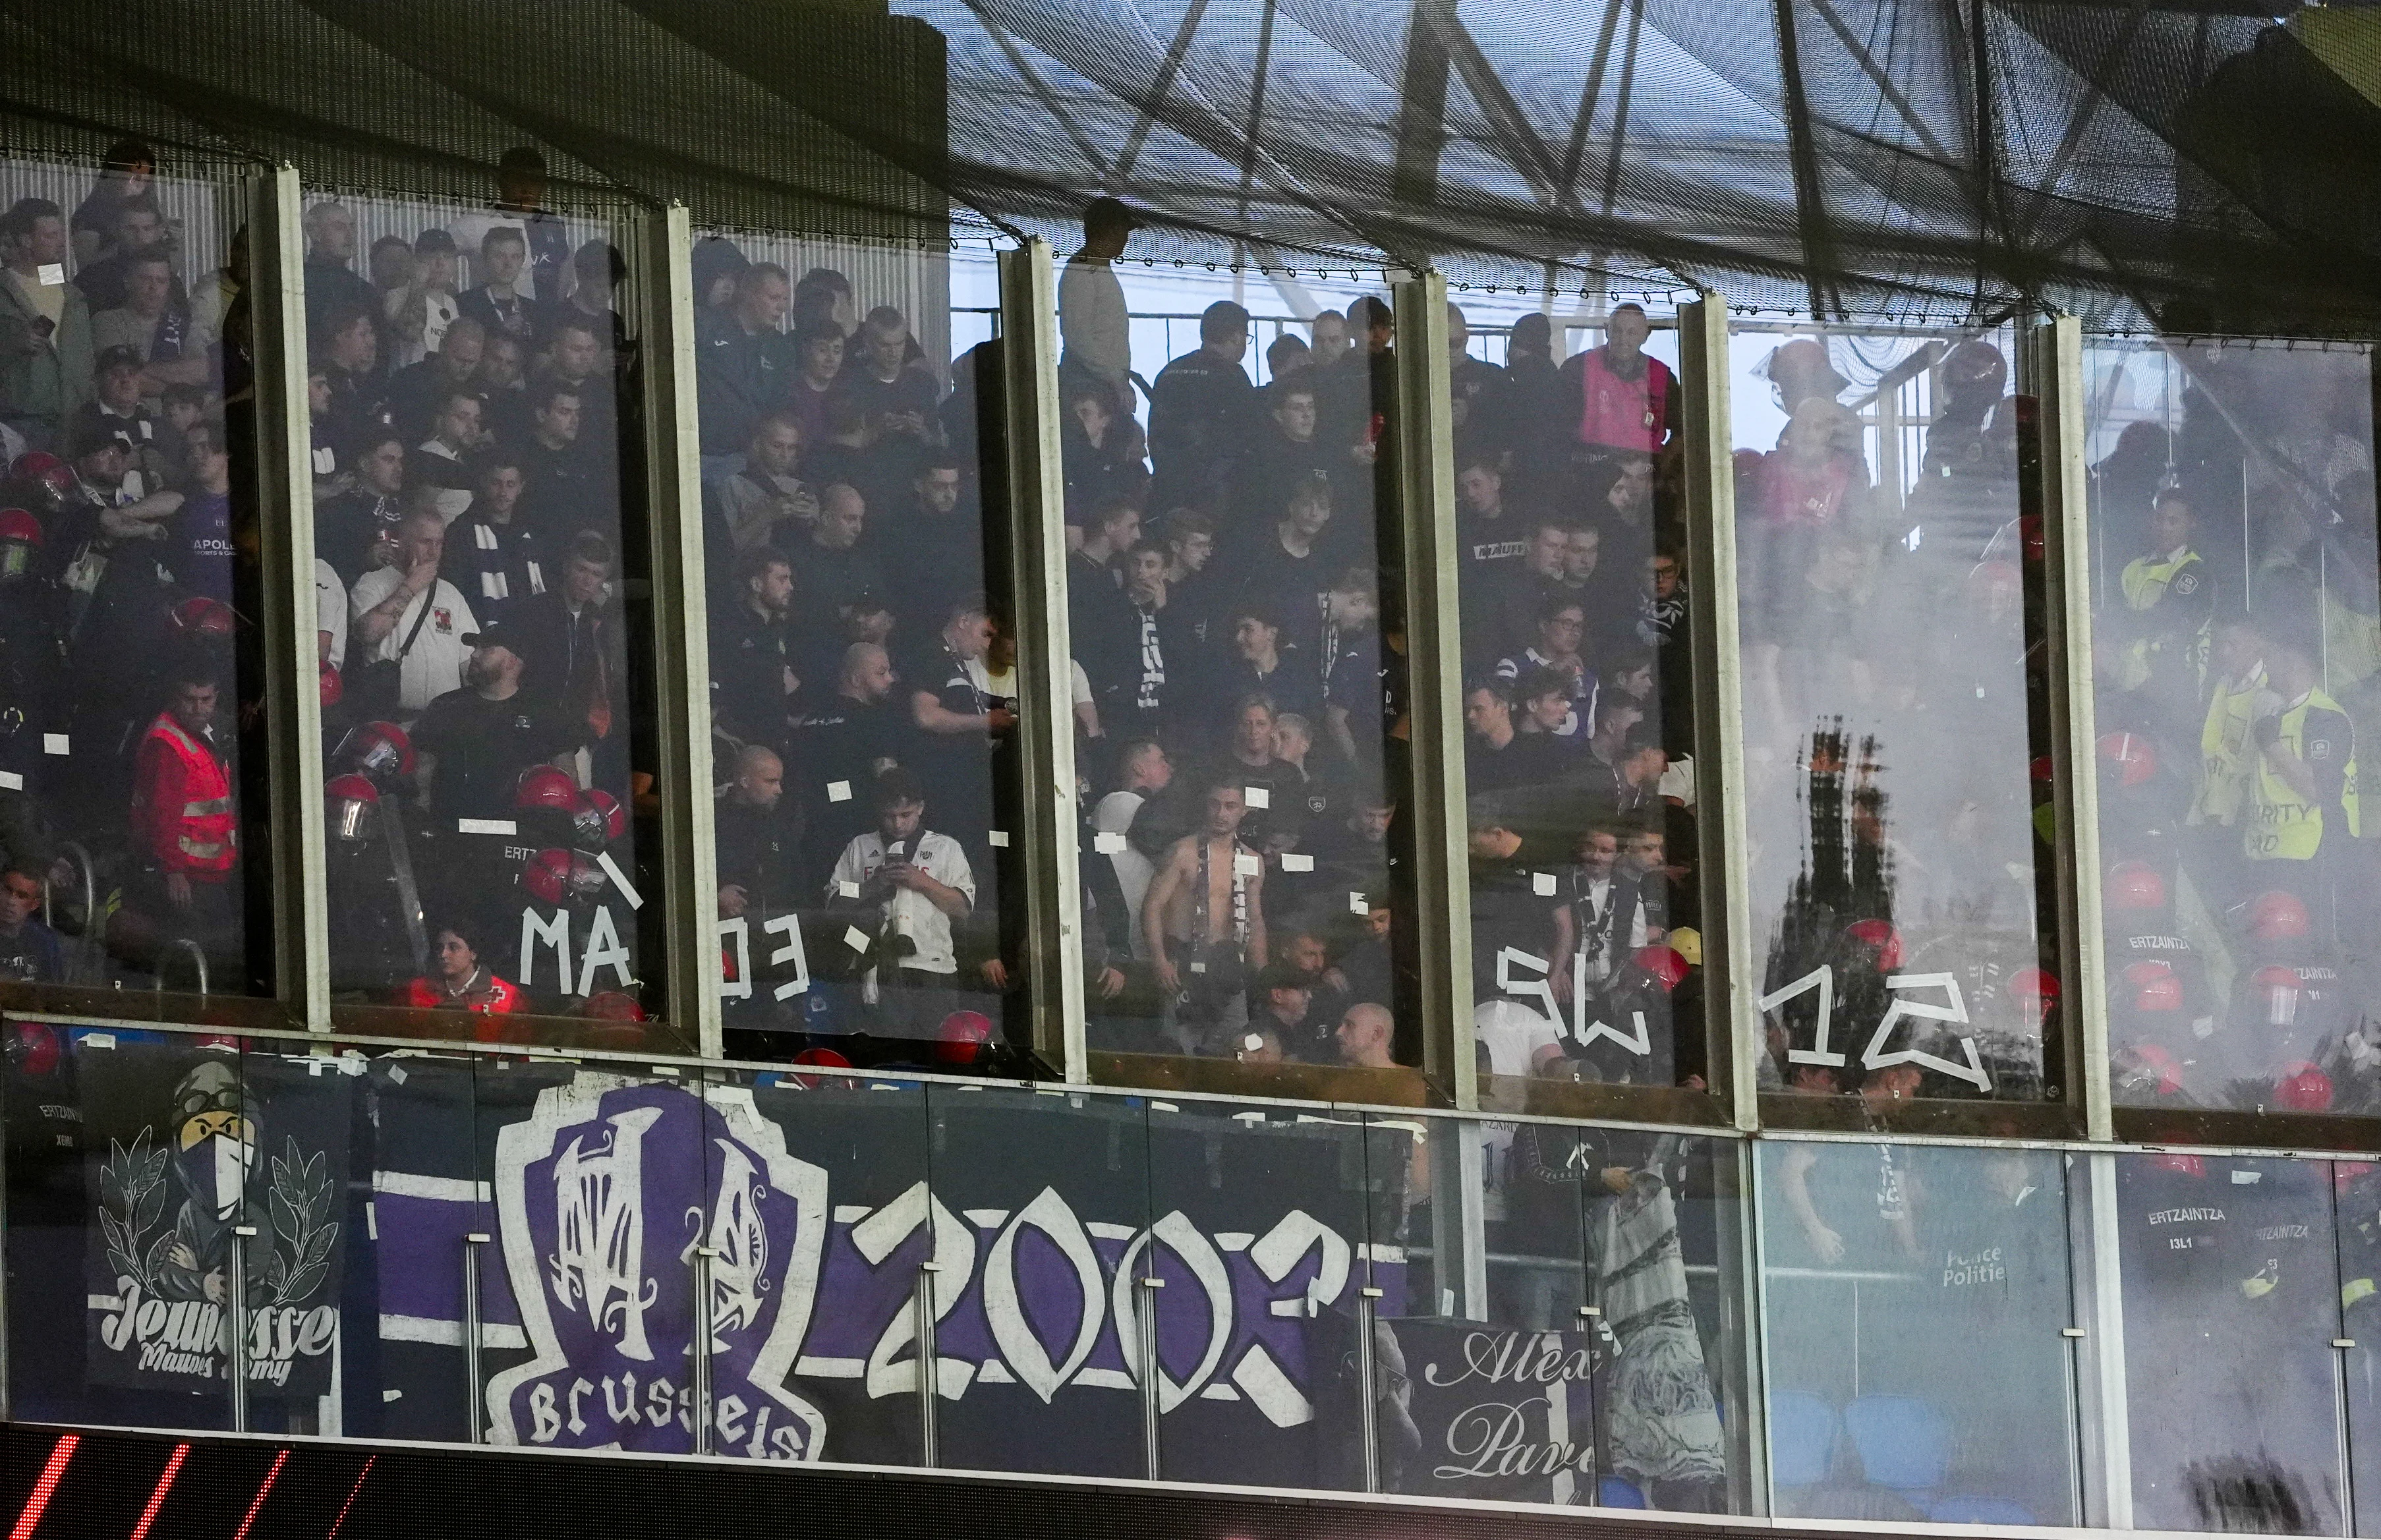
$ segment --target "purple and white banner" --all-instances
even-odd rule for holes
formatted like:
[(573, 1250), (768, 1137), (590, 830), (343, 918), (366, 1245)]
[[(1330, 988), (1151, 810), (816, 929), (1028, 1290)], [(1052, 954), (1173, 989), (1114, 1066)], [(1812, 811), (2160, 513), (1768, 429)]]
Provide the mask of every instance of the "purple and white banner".
[[(693, 1447), (695, 1319), (708, 1318), (713, 1448), (760, 1460), (898, 1460), (918, 1422), (917, 1297), (927, 1263), (935, 1289), (935, 1364), (947, 1455), (965, 1464), (970, 1439), (999, 1441), (1052, 1416), (1139, 1449), (1142, 1309), (1154, 1308), (1161, 1409), (1210, 1409), (1197, 1424), (1280, 1441), (1335, 1413), (1345, 1376), (1317, 1343), (1343, 1339), (1360, 1287), (1381, 1287), (1384, 1316), (1404, 1310), (1403, 1253), (1365, 1243), (1352, 1199), (1324, 1216), (1352, 1129), (1287, 1130), (1322, 1177), (1304, 1184), (1207, 1181), (1208, 1163), (1247, 1131), (1226, 1118), (1182, 1143), (1192, 1179), (1176, 1201), (1135, 1162), (1146, 1158), (1141, 1126), (1050, 1115), (1050, 1099), (1005, 1112), (996, 1094), (972, 1099), (934, 1125), (935, 1176), (922, 1169), (927, 1142), (915, 1096), (683, 1086), (580, 1072), (509, 1113), (482, 1099), (476, 1109), (482, 1145), (497, 1118), (486, 1181), (384, 1166), (372, 1183), (382, 1338), (394, 1342), (460, 1344), (465, 1235), (482, 1230), (481, 1334), (490, 1367), (483, 1405), (492, 1441), (543, 1448), (685, 1450)], [(811, 1127), (811, 1111), (838, 1118), (832, 1138)]]

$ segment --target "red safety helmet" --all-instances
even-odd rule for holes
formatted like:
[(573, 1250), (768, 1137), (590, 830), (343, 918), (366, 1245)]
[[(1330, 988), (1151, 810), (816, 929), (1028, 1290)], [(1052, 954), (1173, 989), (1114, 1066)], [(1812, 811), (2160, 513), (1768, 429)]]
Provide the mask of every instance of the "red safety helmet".
[(600, 891), (605, 880), (603, 870), (592, 861), (569, 849), (547, 847), (531, 854), (520, 872), (520, 885), (535, 900), (556, 908), (571, 901), (587, 899)]
[(580, 1008), (580, 1015), (586, 1019), (620, 1022), (641, 1022), (647, 1020), (646, 1012), (633, 995), (622, 990), (607, 990), (588, 997)]
[(372, 721), (359, 726), (346, 734), (335, 754), (335, 761), (378, 781), (390, 776), (409, 776), (415, 769), (415, 754), (407, 733), (396, 724), (385, 721)]
[(343, 677), (340, 670), (325, 662), (318, 669), (318, 684), (321, 705), (331, 706), (339, 703), (344, 693)]
[[(790, 1062), (795, 1065), (838, 1069), (852, 1069), (851, 1061), (844, 1055), (833, 1049), (821, 1047), (808, 1047), (797, 1054)], [(823, 1084), (843, 1085), (850, 1083), (841, 1077), (814, 1076), (797, 1074), (789, 1077), (804, 1090), (816, 1090)]]
[(173, 610), (173, 620), (177, 629), (186, 636), (226, 638), (234, 634), (236, 628), (236, 614), (229, 606), (216, 600), (201, 596), (192, 596), (182, 601)]
[(2310, 932), (2310, 919), (2305, 905), (2296, 896), (2283, 890), (2267, 890), (2253, 897), (2246, 906), (2244, 926), (2252, 940), (2267, 943), (2303, 939)]
[(1901, 968), (1904, 954), (1901, 937), (1891, 923), (1881, 919), (1868, 919), (1853, 923), (1846, 928), (1845, 935), (1862, 946), (1873, 948), (1875, 953), (1875, 966), (1880, 972), (1891, 972)]
[(543, 809), (574, 815), (581, 806), (579, 789), (568, 773), (549, 765), (539, 765), (523, 770), (517, 779), (514, 804), (518, 810)]
[(2275, 1104), (2283, 1109), (2296, 1112), (2317, 1113), (2328, 1110), (2333, 1103), (2335, 1088), (2330, 1077), (2316, 1065), (2306, 1061), (2295, 1061), (2284, 1066), (2274, 1085)]
[(9, 473), (52, 512), (59, 511), (76, 490), (79, 481), (69, 465), (56, 455), (43, 451), (30, 451), (18, 457), (10, 465)]
[(584, 791), (583, 797), (588, 805), (601, 817), (606, 842), (617, 842), (626, 837), (628, 826), (627, 810), (612, 794), (599, 788)]
[(994, 1023), (983, 1013), (971, 1009), (950, 1012), (939, 1025), (934, 1057), (945, 1063), (966, 1065), (977, 1063), (986, 1056), (988, 1047), (995, 1034)]
[(2132, 860), (2118, 862), (2108, 870), (2104, 878), (2103, 894), (2104, 901), (2111, 911), (2151, 911), (2163, 910), (2167, 902), (2164, 881), (2157, 870), (2145, 862)]
[(372, 781), (363, 775), (349, 773), (333, 777), (325, 786), (329, 829), (335, 838), (354, 841), (368, 839), (377, 832), (380, 792)]
[[(2153, 1167), (2168, 1173), (2204, 1179), (2207, 1173), (2204, 1158), (2195, 1155), (2168, 1152), (2152, 1155), (2149, 1162)], [(2171, 1063), (2171, 1057), (2161, 1047), (2155, 1051)], [(2145, 1057), (2153, 1051), (2150, 1047), (2139, 1050)]]
[(1634, 964), (1653, 978), (1667, 992), (1675, 988), (1688, 977), (1691, 968), (1685, 957), (1671, 946), (1656, 943), (1638, 948), (1632, 956)]
[(2121, 787), (2130, 788), (2141, 786), (2154, 777), (2158, 769), (2156, 749), (2149, 739), (2131, 732), (2118, 731), (2103, 735), (2096, 743), (2104, 773), (2113, 774)]
[(2124, 984), (2134, 991), (2131, 1003), (2134, 1009), (2145, 1012), (2161, 1012), (2181, 1009), (2184, 1003), (2183, 986), (2170, 963), (2163, 960), (2147, 959), (2129, 964), (2121, 974)]
[(2051, 756), (2044, 755), (2030, 760), (2029, 768), (2031, 779), (2036, 783), (2049, 784), (2055, 781), (2055, 765)]
[(2060, 991), (2058, 982), (2055, 976), (2038, 968), (2019, 969), (2010, 978), (2008, 987), (2010, 997), (2037, 1023), (2057, 1007)]
[(46, 1076), (55, 1069), (62, 1055), (62, 1048), (57, 1029), (42, 1023), (18, 1021), (11, 1024), (18, 1068), (20, 1072), (31, 1076)]

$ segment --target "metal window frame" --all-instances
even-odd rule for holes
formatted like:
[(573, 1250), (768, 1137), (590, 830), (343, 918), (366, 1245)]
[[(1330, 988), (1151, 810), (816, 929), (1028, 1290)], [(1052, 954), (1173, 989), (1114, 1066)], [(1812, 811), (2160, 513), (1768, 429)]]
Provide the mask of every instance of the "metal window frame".
[(1021, 794), (1012, 856), (1026, 862), (1023, 970), (1033, 1049), (1059, 1068), (1064, 1084), (1088, 1083), (1081, 891), (1078, 862), (1081, 819), (1075, 758), (1063, 472), (1057, 378), (1057, 305), (1052, 248), (1038, 237), (997, 254), (1009, 524), (1008, 556), (1014, 600), (1021, 706), (1016, 729)]
[(285, 163), (250, 177), (247, 189), (254, 339), (254, 406), (263, 592), (264, 698), (269, 752), (272, 904), (275, 992), (289, 1019), (314, 1033), (332, 1032), (320, 680), (315, 634), (314, 520), (303, 279), (302, 187), (297, 167)]
[(1400, 788), (1412, 846), (1410, 876), (1403, 888), (1416, 896), (1395, 922), (1410, 929), (1418, 976), (1414, 1008), (1422, 1026), (1423, 1078), (1459, 1110), (1479, 1106), (1480, 1089), (1475, 1050), (1466, 784), (1462, 719), (1447, 286), (1443, 274), (1423, 271), (1392, 284), (1392, 310), (1397, 339), (1394, 445), (1406, 642), (1411, 785)]
[(635, 228), (641, 250), (629, 275), (644, 324), (647, 522), (656, 666), (657, 781), (663, 862), (665, 1022), (708, 1060), (722, 1057), (721, 955), (712, 927), (718, 886), (714, 816), (708, 629), (697, 398), (690, 217), (685, 204), (671, 203), (651, 211)]

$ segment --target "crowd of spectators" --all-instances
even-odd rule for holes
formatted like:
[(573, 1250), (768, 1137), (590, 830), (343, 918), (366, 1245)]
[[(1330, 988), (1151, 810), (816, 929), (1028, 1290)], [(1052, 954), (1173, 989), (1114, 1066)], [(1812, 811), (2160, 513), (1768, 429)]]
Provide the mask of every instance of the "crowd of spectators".
[[(627, 594), (641, 534), (636, 348), (615, 300), (626, 269), (601, 220), (580, 228), (545, 207), (545, 166), (533, 150), (506, 154), (493, 204), (441, 222), (421, 205), (313, 201), (302, 211), (321, 696), (328, 771), (333, 989), (342, 998), (502, 1016), (524, 1012), (637, 1018), (645, 980), (636, 831), (646, 760), (630, 747), (637, 725)], [(392, 227), (361, 251), (365, 219)]]
[(2095, 544), (2103, 555), (2093, 635), (2110, 1046), (2118, 1100), (2283, 1111), (2373, 1113), (2381, 1102), (2381, 1023), (2375, 1023), (2375, 819), (2360, 802), (2360, 759), (2381, 715), (2381, 574), (2376, 574), (2371, 362), (2363, 352), (2180, 343), (2153, 361), (2171, 377), (2178, 411), (2136, 416), (2094, 469)]
[[(173, 214), (150, 147), (128, 140), (112, 147), (85, 197), (71, 209), (32, 191), (6, 200), (0, 221), (0, 982), (243, 991), (257, 986), (249, 959), (241, 751), (256, 728), (253, 646), (257, 573), (253, 507), (236, 485), (246, 443), (245, 232), (211, 246)], [(20, 185), (43, 186), (55, 167), (23, 165)]]

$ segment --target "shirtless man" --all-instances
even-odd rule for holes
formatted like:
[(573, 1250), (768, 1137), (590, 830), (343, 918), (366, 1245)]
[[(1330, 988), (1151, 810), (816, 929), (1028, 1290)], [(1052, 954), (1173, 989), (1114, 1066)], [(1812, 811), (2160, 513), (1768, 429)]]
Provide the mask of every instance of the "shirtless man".
[(1165, 998), (1166, 1030), (1187, 1052), (1221, 1052), (1247, 1025), (1246, 981), (1249, 972), (1266, 965), (1267, 941), (1264, 919), (1262, 859), (1238, 837), (1248, 810), (1242, 787), (1227, 781), (1208, 789), (1203, 830), (1174, 841), (1152, 879), (1142, 908), (1144, 935)]

